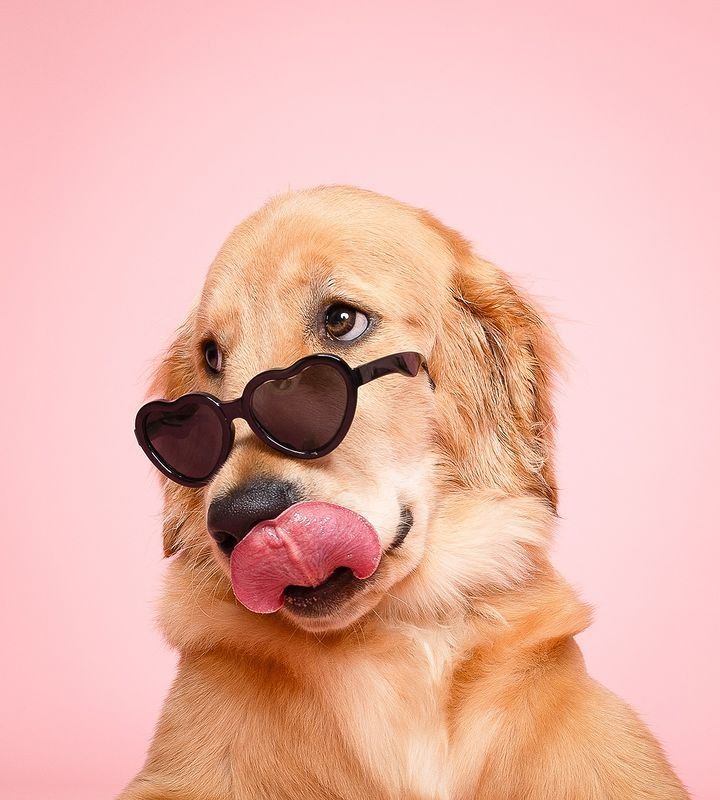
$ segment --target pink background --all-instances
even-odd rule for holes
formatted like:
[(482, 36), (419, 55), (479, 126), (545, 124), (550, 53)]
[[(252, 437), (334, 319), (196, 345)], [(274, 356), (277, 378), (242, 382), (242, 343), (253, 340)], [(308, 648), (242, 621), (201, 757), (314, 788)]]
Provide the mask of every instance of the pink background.
[(718, 390), (720, 118), (718, 107), (720, 13), (715, 2), (366, 3), (353, 10), (340, 3), (44, 3), (11, 1), (0, 11), (2, 251), (3, 536), (0, 796), (13, 800), (82, 800), (113, 796), (139, 767), (175, 664), (151, 622), (161, 577), (159, 495), (154, 478), (131, 433), (152, 363), (198, 293), (207, 266), (231, 226), (278, 190), (330, 182), (356, 183), (429, 208), (475, 241), (480, 251), (508, 269), (553, 311), (571, 356), (567, 380), (558, 394), (561, 516), (555, 562), (596, 610), (596, 623), (581, 639), (591, 673), (633, 704), (665, 745), (672, 763), (698, 799), (720, 797), (718, 761)]

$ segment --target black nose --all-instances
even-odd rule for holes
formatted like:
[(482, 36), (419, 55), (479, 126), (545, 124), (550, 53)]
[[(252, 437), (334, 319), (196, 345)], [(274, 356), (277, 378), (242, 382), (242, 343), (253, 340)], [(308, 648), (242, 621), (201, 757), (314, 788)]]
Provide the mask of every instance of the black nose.
[(236, 544), (244, 538), (254, 525), (264, 520), (275, 518), (290, 506), (302, 500), (299, 488), (293, 483), (276, 479), (263, 478), (253, 480), (214, 499), (209, 506), (207, 521), (208, 530), (223, 551), (229, 556)]

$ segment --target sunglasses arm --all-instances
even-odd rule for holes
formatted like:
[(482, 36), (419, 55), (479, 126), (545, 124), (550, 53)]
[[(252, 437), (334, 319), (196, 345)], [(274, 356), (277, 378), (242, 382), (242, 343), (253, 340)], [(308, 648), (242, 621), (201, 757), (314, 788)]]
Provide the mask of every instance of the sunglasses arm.
[(377, 359), (352, 370), (358, 387), (383, 376), (391, 374), (401, 374), (414, 378), (418, 373), (421, 367), (427, 369), (424, 359), (420, 354), (413, 352), (403, 352)]

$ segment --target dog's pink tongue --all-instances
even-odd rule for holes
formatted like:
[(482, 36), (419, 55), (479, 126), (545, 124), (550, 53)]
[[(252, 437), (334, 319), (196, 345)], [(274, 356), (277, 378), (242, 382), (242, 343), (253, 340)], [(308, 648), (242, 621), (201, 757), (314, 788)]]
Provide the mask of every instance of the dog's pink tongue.
[(238, 601), (250, 610), (259, 613), (273, 613), (283, 606), (283, 592), (290, 585), (313, 587), (322, 584), (338, 567), (349, 567), (357, 578), (364, 579), (375, 573), (381, 557), (381, 545), (375, 529), (360, 515), (344, 507), (322, 502), (307, 502), (292, 505), (276, 518), (258, 523), (233, 549), (230, 562), (233, 591)]

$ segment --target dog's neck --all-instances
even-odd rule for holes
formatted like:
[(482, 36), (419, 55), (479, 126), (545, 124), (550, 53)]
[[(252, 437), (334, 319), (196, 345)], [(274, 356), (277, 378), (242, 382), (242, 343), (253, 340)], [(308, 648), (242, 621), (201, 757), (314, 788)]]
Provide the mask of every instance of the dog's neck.
[[(163, 626), (169, 641), (181, 650), (181, 673), (196, 674), (207, 689), (204, 700), (218, 709), (257, 708), (264, 725), (277, 718), (280, 731), (292, 730), (310, 751), (333, 751), (334, 781), (367, 782), (367, 797), (443, 798), (461, 796), (477, 777), (479, 766), (492, 745), (496, 723), (494, 707), (517, 686), (524, 670), (534, 669), (555, 651), (570, 652), (572, 658), (581, 659), (571, 637), (589, 624), (589, 612), (547, 562), (539, 564), (520, 586), (479, 594), (459, 612), (419, 618), (383, 618), (372, 613), (351, 629), (322, 637), (291, 629), (279, 618), (258, 617), (238, 608), (231, 593), (219, 596), (199, 594), (183, 583), (182, 563), (174, 564), (163, 614)], [(324, 725), (308, 724), (307, 714), (295, 714), (293, 709), (316, 707)], [(238, 627), (240, 613), (252, 623)], [(339, 764), (346, 764), (347, 774), (336, 771)], [(477, 709), (470, 719), (467, 709)]]

